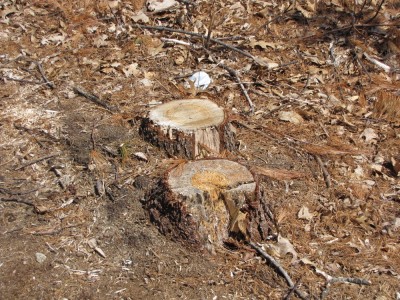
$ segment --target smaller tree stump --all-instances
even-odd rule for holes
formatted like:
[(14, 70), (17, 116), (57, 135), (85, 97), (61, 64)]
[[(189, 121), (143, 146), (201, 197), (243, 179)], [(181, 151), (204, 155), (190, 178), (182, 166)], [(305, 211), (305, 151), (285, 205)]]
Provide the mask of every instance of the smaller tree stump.
[(216, 246), (221, 246), (230, 235), (239, 239), (247, 239), (258, 240), (262, 239), (259, 233), (265, 219), (264, 213), (260, 219), (259, 205), (256, 205), (256, 183), (252, 175), (245, 166), (230, 160), (220, 159), (204, 159), (184, 163), (167, 172), (164, 178), (156, 189), (149, 196), (146, 203), (150, 213), (151, 219), (159, 228), (161, 232), (171, 237), (209, 250), (213, 252)]
[(189, 99), (185, 100), (177, 100), (166, 103), (156, 107), (150, 111), (147, 117), (142, 119), (140, 132), (144, 139), (157, 146), (163, 149), (171, 156), (193, 159), (209, 156), (215, 156), (225, 150), (231, 151), (235, 149), (234, 130), (233, 126), (228, 122), (225, 111), (215, 103), (206, 99)]

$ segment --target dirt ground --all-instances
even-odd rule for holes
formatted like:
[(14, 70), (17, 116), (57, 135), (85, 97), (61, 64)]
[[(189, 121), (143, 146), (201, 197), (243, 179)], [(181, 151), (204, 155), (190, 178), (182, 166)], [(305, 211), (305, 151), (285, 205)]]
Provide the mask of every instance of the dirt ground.
[[(0, 299), (286, 299), (298, 297), (279, 274), (249, 245), (232, 241), (212, 255), (163, 236), (150, 220), (144, 204), (147, 195), (167, 169), (182, 161), (169, 156), (142, 139), (139, 133), (140, 118), (154, 105), (175, 99), (206, 98), (213, 100), (229, 112), (236, 128), (238, 151), (222, 154), (246, 166), (254, 172), (265, 191), (263, 197), (270, 211), (270, 236), (260, 247), (277, 260), (290, 276), (298, 289), (312, 299), (400, 299), (400, 7), (398, 1), (232, 1), (212, 1), (180, 0), (173, 7), (157, 12), (140, 0), (62, 1), (52, 0), (0, 1)], [(185, 83), (190, 75), (199, 70), (209, 73), (213, 81), (206, 90), (200, 91)], [(234, 77), (222, 65), (235, 70), (248, 94), (247, 99)], [(97, 96), (97, 103), (78, 93), (76, 88)], [(166, 32), (165, 27), (187, 32)], [(138, 24), (165, 28), (139, 28)], [(256, 107), (252, 114), (248, 100)]]

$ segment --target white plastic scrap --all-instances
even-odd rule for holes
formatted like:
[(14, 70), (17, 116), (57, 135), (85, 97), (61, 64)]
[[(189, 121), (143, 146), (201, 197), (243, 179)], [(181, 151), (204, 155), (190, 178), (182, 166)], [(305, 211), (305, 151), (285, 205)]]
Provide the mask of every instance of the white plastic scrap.
[(196, 88), (199, 89), (204, 90), (208, 88), (212, 81), (209, 75), (205, 72), (203, 71), (202, 71), (194, 73), (190, 78), (189, 76), (189, 80), (193, 81)]
[(178, 2), (174, 0), (147, 0), (147, 9), (155, 13), (165, 11), (169, 9), (174, 7), (174, 6), (178, 5)]

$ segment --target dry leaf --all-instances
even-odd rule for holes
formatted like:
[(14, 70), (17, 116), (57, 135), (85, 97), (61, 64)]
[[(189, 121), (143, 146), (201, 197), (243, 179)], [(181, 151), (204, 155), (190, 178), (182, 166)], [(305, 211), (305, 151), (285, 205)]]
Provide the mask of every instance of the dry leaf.
[(110, 43), (106, 41), (108, 38), (109, 37), (105, 34), (100, 35), (96, 36), (96, 37), (93, 42), (94, 45), (98, 48), (103, 47), (101, 46), (106, 46)]
[(292, 255), (292, 261), (293, 263), (297, 259), (298, 255), (290, 241), (288, 239), (281, 237), (283, 236), (278, 235), (278, 240), (276, 244), (269, 244), (268, 247), (271, 250), (280, 257), (283, 257), (288, 254), (288, 253)]
[(396, 95), (393, 93), (383, 91), (379, 91), (377, 96), (377, 100), (374, 105), (374, 116), (377, 118), (383, 118), (391, 122), (400, 123), (400, 96)]
[(99, 60), (94, 60), (86, 58), (88, 57), (83, 57), (82, 62), (83, 65), (89, 65), (93, 66), (93, 68), (97, 69), (97, 68), (100, 64)]
[(177, 56), (179, 57), (175, 58), (175, 63), (176, 65), (180, 65), (184, 63), (185, 62), (185, 58), (182, 56)]
[(256, 63), (262, 66), (264, 66), (268, 68), (268, 69), (272, 69), (276, 68), (280, 66), (278, 63), (273, 62), (266, 58), (258, 57), (254, 56), (253, 59)]
[(379, 136), (375, 133), (374, 129), (370, 128), (366, 128), (362, 133), (360, 136), (360, 138), (364, 138), (366, 143), (376, 143)]
[(252, 40), (249, 45), (249, 46), (253, 48), (258, 47), (259, 47), (263, 49), (267, 49), (269, 47), (273, 49), (277, 48), (276, 47), (276, 44), (272, 42), (259, 41), (253, 40)]
[(302, 206), (298, 213), (298, 218), (301, 219), (308, 220), (308, 221), (312, 220), (312, 219), (314, 216), (315, 215), (309, 212), (309, 208), (305, 206)]
[(158, 54), (163, 51), (163, 47), (164, 45), (160, 40), (156, 39), (155, 39), (150, 43), (148, 44), (146, 50), (147, 50), (147, 54), (151, 56), (154, 56)]
[(364, 175), (365, 177), (364, 171), (362, 167), (358, 165), (354, 170), (354, 171), (351, 175), (352, 178), (355, 179), (360, 179), (364, 178)]
[(42, 44), (40, 45), (47, 45), (51, 43), (58, 45), (62, 44), (65, 40), (65, 36), (59, 33), (55, 34), (49, 35), (47, 37), (43, 37), (40, 43)]
[(305, 265), (309, 265), (315, 267), (316, 267), (316, 264), (307, 258), (304, 258), (300, 259), (300, 262), (304, 264)]
[(126, 77), (135, 76), (139, 75), (141, 73), (139, 69), (138, 71), (138, 65), (137, 63), (133, 63), (123, 68), (122, 70)]
[(135, 152), (134, 155), (135, 156), (139, 159), (142, 160), (146, 162), (148, 162), (148, 159), (146, 155), (142, 152)]
[(130, 16), (130, 17), (134, 23), (135, 22), (138, 23), (138, 22), (149, 23), (150, 20), (148, 16), (142, 11), (138, 11)]
[(297, 125), (300, 124), (304, 121), (302, 117), (297, 112), (291, 111), (281, 111), (278, 115), (279, 120), (286, 121)]

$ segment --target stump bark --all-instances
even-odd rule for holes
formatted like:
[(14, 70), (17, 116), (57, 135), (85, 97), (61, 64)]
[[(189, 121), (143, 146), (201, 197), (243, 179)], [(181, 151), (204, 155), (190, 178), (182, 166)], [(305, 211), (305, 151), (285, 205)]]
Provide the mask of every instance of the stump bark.
[(163, 149), (171, 156), (193, 159), (209, 156), (215, 156), (225, 150), (233, 151), (235, 149), (234, 130), (233, 126), (229, 123), (225, 111), (215, 103), (209, 100), (203, 99), (189, 99), (185, 100), (176, 100), (161, 105), (151, 110), (146, 118), (143, 118), (140, 130), (141, 135), (149, 142)]
[(225, 240), (229, 237), (259, 241), (263, 239), (266, 227), (265, 214), (261, 212), (262, 206), (258, 202), (256, 195), (256, 183), (252, 174), (246, 167), (233, 161), (222, 159), (204, 159), (184, 163), (167, 172), (163, 179), (147, 200), (147, 207), (150, 213), (151, 219), (159, 228), (161, 232), (173, 238), (207, 249), (214, 253), (215, 247), (222, 246)]

